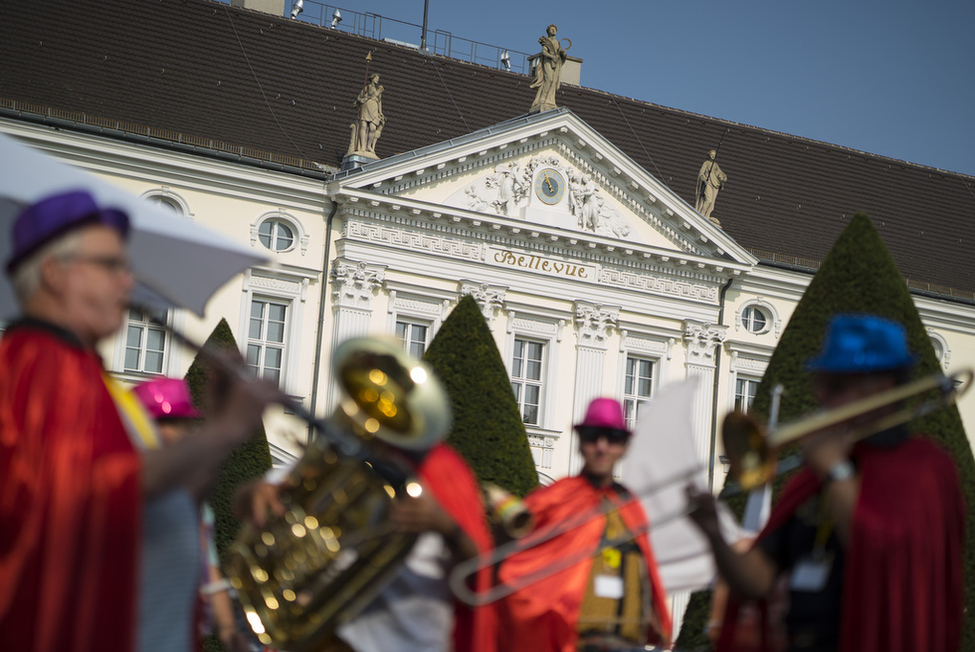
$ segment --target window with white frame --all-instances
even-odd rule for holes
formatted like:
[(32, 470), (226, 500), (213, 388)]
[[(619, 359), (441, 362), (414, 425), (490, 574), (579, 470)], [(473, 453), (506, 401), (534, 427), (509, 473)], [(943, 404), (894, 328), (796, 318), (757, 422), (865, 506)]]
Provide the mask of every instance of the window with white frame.
[(264, 297), (254, 296), (251, 301), (246, 354), (246, 363), (259, 376), (277, 383), (281, 382), (284, 366), (289, 302)]
[(637, 420), (641, 403), (651, 398), (653, 385), (654, 361), (649, 359), (631, 356), (626, 356), (623, 401), (624, 413), (628, 427), (633, 428)]
[(545, 343), (521, 338), (515, 338), (512, 358), (511, 377), (512, 386), (524, 423), (530, 425), (540, 425), (543, 389), (543, 372), (545, 348)]
[(424, 355), (428, 341), (428, 336), (430, 329), (429, 324), (424, 324), (412, 321), (402, 320), (397, 320), (395, 326), (396, 336), (403, 342), (404, 348), (410, 355), (416, 358), (420, 358)]
[(736, 386), (734, 404), (735, 409), (742, 412), (747, 412), (753, 403), (760, 380), (758, 379), (738, 376), (736, 380)]
[(744, 308), (742, 312), (742, 321), (747, 331), (751, 333), (758, 334), (766, 332), (769, 327), (771, 319), (769, 313), (759, 306), (751, 305)]
[(295, 240), (295, 232), (293, 226), (286, 221), (280, 218), (270, 218), (263, 221), (258, 228), (258, 238), (263, 245), (271, 251), (282, 252), (290, 250), (294, 244)]
[(152, 320), (164, 323), (168, 322), (168, 314), (165, 310), (154, 313), (150, 315), (135, 309), (128, 311), (125, 341), (123, 369), (127, 372), (154, 374), (163, 374), (167, 349), (167, 334), (165, 329)]

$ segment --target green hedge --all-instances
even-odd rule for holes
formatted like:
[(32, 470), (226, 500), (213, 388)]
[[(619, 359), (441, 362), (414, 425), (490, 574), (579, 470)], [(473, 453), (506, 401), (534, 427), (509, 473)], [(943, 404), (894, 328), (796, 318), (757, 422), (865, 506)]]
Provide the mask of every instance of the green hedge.
[[(908, 288), (875, 227), (866, 215), (857, 213), (839, 237), (804, 294), (781, 338), (757, 391), (752, 412), (767, 419), (770, 406), (770, 391), (777, 384), (782, 384), (786, 391), (781, 404), (779, 419), (784, 423), (799, 418), (815, 409), (817, 404), (812, 391), (810, 376), (803, 369), (804, 362), (819, 352), (827, 323), (832, 315), (840, 313), (873, 313), (901, 322), (907, 329), (910, 348), (919, 358), (913, 377), (920, 378), (942, 371)], [(964, 561), (966, 604), (971, 604), (975, 594), (975, 546), (972, 539), (975, 534), (975, 461), (957, 409), (953, 407), (938, 411), (912, 423), (912, 429), (928, 434), (950, 452), (955, 459), (969, 510)], [(706, 595), (694, 595), (677, 645), (690, 648), (701, 645), (703, 628), (707, 618)], [(965, 618), (962, 650), (975, 650), (975, 619)], [(744, 502), (742, 497), (731, 505), (740, 517)], [(788, 477), (780, 477), (775, 484), (775, 496), (781, 489)]]
[(537, 486), (537, 476), (525, 430), (506, 370), (496, 344), (476, 301), (470, 296), (465, 296), (446, 319), (424, 356), (443, 382), (452, 404), (454, 420), (453, 427), (447, 441), (465, 457), (480, 481), (492, 482), (521, 497)]
[[(240, 527), (239, 521), (234, 517), (231, 503), (233, 494), (238, 486), (265, 474), (272, 464), (266, 435), (262, 425), (246, 443), (236, 448), (224, 461), (208, 501), (214, 511), (214, 537), (219, 557), (223, 560), (226, 550), (235, 538)], [(205, 409), (204, 403), (210, 364), (205, 355), (198, 355), (187, 372), (186, 379), (196, 405)], [(237, 343), (229, 326), (225, 319), (221, 319), (204, 345), (204, 350), (225, 351), (237, 356)]]

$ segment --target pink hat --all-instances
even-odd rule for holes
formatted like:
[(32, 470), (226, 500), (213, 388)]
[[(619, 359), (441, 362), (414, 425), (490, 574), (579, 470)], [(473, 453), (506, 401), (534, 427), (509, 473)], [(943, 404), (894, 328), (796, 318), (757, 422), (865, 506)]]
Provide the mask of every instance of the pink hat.
[(609, 398), (595, 398), (589, 405), (584, 420), (580, 423), (575, 425), (575, 428), (602, 428), (620, 430), (631, 434), (624, 417), (622, 405), (616, 400)]
[(136, 396), (154, 419), (176, 418), (198, 418), (204, 416), (194, 407), (187, 383), (183, 380), (174, 378), (161, 378), (139, 384), (132, 390)]

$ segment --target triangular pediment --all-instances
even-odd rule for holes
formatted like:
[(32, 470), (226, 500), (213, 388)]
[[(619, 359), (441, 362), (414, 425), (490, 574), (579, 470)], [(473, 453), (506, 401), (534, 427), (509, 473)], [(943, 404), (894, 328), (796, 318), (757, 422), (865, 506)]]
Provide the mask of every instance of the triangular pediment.
[(636, 247), (751, 265), (756, 260), (725, 233), (567, 109), (518, 118), (456, 139), (372, 163), (357, 171), (338, 175), (336, 190), (361, 191), (389, 200), (435, 206), (442, 211), (482, 214), (486, 220), (523, 223), (526, 230), (539, 228), (573, 238), (618, 241), (621, 248)]

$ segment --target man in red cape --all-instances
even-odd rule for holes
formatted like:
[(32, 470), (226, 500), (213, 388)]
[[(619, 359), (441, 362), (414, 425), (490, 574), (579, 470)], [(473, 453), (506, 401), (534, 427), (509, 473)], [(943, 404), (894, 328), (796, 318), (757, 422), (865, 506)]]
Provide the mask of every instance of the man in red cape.
[[(584, 421), (576, 427), (585, 464), (580, 475), (566, 478), (531, 493), (524, 502), (535, 518), (535, 531), (523, 540), (522, 550), (503, 563), (498, 574), (500, 583), (517, 585), (520, 579), (564, 562), (567, 566), (513, 593), (498, 604), (500, 650), (511, 650), (572, 652), (591, 644), (595, 650), (604, 645), (642, 645), (646, 642), (669, 644), (671, 633), (671, 622), (663, 588), (647, 535), (647, 520), (640, 503), (612, 478), (614, 465), (625, 454), (630, 435), (619, 402), (602, 397), (591, 402)], [(562, 530), (561, 534), (547, 539), (547, 533)], [(532, 540), (546, 540), (533, 545)]]
[(124, 248), (130, 220), (123, 211), (100, 207), (86, 191), (72, 191), (50, 196), (25, 209), (15, 221), (11, 240), (13, 253), (6, 267), (24, 317), (10, 326), (0, 341), (0, 608), (0, 650), (43, 652), (127, 652), (135, 648), (143, 501), (209, 472), (230, 449), (251, 433), (267, 401), (278, 390), (261, 383), (230, 382), (225, 408), (203, 436), (167, 451), (137, 451), (132, 441), (155, 436), (144, 412), (127, 412), (124, 421), (120, 414), (126, 393), (105, 372), (95, 346), (123, 324), (133, 283)]
[(7, 266), (26, 319), (11, 325), (0, 343), (0, 531), (0, 649), (54, 651), (128, 651), (134, 644), (138, 548), (141, 522), (140, 462), (102, 379), (102, 365), (93, 348), (121, 325), (133, 279), (125, 267), (123, 239), (129, 228), (126, 214), (110, 209), (101, 210), (78, 193), (37, 203), (18, 218), (13, 235), (14, 255)]
[[(855, 443), (851, 431), (897, 409), (893, 405), (865, 414), (834, 429), (808, 437), (802, 443), (806, 467), (789, 483), (754, 548), (739, 556), (722, 541), (713, 516), (713, 498), (690, 492), (699, 509), (692, 515), (712, 544), (720, 571), (738, 598), (729, 603), (717, 650), (734, 650), (734, 627), (741, 598), (766, 598), (778, 575), (789, 571), (790, 605), (786, 621), (790, 650), (862, 652), (948, 652), (959, 649), (963, 599), (961, 556), (965, 529), (965, 512), (954, 463), (948, 455), (929, 440), (910, 436), (905, 427), (895, 427)], [(831, 321), (821, 354), (808, 363), (819, 400), (825, 408), (835, 408), (888, 390), (908, 380), (913, 361), (902, 325), (871, 315), (840, 315)]]

